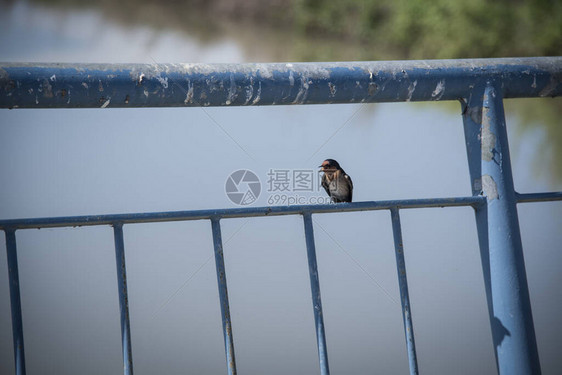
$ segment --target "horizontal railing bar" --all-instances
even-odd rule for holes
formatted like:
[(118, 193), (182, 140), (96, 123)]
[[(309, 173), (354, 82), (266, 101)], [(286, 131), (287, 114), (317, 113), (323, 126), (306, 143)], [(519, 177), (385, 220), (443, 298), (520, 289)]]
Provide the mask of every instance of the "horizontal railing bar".
[[(180, 221), (208, 219), (212, 217), (221, 218), (272, 216), (300, 214), (304, 212), (314, 213), (351, 212), (389, 209), (394, 207), (403, 209), (414, 208), (448, 207), (455, 206), (476, 206), (485, 202), (485, 198), (481, 196), (467, 197), (438, 198), (378, 201), (370, 201), (340, 204), (318, 205), (305, 205), (234, 208), (230, 209), (179, 211), (143, 213), (117, 214), (62, 217), (0, 220), (0, 229), (22, 229), (77, 226), (109, 225), (119, 222), (128, 224), (133, 223)], [(516, 198), (519, 203), (550, 201), (562, 200), (562, 192), (548, 192), (546, 193), (531, 193), (521, 194), (517, 193)]]
[[(29, 218), (0, 220), (0, 229), (24, 229), (81, 226), (110, 225), (117, 223), (129, 224), (136, 223), (196, 220), (215, 218), (232, 218), (288, 215), (301, 214), (305, 212), (313, 213), (352, 212), (391, 209), (395, 207), (399, 209), (468, 206), (477, 206), (485, 203), (485, 197), (481, 196), (466, 197), (434, 198), (359, 202), (321, 205), (304, 205), (257, 207), (244, 207), (240, 208), (158, 212), (96, 215), (60, 217)], [(546, 193), (516, 193), (516, 199), (518, 203), (553, 201), (562, 200), (562, 192), (548, 192)]]
[(227, 64), (100, 64), (42, 63), (0, 63), (0, 108), (66, 108), (226, 106), (347, 103), (454, 100), (467, 97), (476, 86), (484, 86), (490, 80), (497, 81), (504, 98), (535, 97), (552, 97), (562, 95), (562, 57), (513, 58), (358, 62)]
[(325, 213), (382, 210), (396, 207), (401, 209), (414, 208), (469, 206), (475, 207), (484, 203), (486, 198), (482, 196), (437, 198), (420, 199), (373, 201), (317, 205), (272, 206), (264, 207), (248, 207), (224, 209), (214, 209), (182, 211), (140, 213), (97, 215), (84, 216), (54, 217), (0, 220), (0, 229), (22, 229), (106, 225), (111, 225), (115, 223), (129, 224), (138, 223), (198, 220), (216, 218), (232, 218), (270, 216), (291, 215), (307, 213)]
[(524, 194), (516, 193), (516, 201), (519, 203), (538, 202), (553, 201), (562, 200), (562, 192), (548, 192), (544, 193), (526, 193)]

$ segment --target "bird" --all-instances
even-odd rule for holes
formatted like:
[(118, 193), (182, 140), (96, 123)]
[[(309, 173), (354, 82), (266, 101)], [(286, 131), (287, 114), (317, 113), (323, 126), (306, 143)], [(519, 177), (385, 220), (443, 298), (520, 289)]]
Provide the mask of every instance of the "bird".
[(344, 171), (336, 160), (332, 159), (325, 159), (319, 167), (323, 173), (321, 184), (327, 193), (333, 203), (352, 202), (353, 185), (351, 177)]

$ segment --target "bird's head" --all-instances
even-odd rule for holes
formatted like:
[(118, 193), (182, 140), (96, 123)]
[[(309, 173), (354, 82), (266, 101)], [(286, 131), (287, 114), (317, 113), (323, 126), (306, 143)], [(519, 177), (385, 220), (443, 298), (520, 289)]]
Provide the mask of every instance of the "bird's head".
[(327, 159), (323, 161), (323, 163), (318, 167), (324, 172), (333, 172), (337, 170), (341, 169), (341, 168), (338, 162), (333, 159)]

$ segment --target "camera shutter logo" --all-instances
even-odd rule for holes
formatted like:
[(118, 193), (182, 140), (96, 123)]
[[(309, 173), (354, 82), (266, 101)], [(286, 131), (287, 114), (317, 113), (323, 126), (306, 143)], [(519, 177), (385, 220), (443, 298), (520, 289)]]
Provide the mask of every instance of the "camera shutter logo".
[(237, 170), (228, 177), (225, 184), (225, 191), (229, 199), (234, 203), (238, 205), (250, 205), (258, 199), (261, 191), (261, 182), (256, 174), (249, 170)]

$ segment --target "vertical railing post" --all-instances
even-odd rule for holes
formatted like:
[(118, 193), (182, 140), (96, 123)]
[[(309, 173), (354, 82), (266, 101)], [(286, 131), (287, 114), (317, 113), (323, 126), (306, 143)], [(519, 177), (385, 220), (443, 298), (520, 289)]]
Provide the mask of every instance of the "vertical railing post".
[(225, 351), (227, 363), (227, 370), (229, 375), (235, 375), (237, 372), (236, 367), (233, 336), (229, 304), (228, 293), (226, 275), (223, 250), (221, 231), (219, 218), (213, 218), (211, 219), (216, 269), (218, 286), (224, 339), (225, 345)]
[(533, 322), (521, 240), (506, 129), (501, 91), (488, 82), (485, 87), (475, 90), (467, 103), (463, 103), (463, 115), (473, 195), (484, 194), (487, 199), (486, 207), (476, 207), (476, 217), (482, 261), (497, 367), (500, 374), (541, 374)]
[(329, 370), (328, 358), (325, 333), (322, 307), (318, 272), (314, 238), (312, 221), (310, 213), (305, 213), (303, 214), (308, 263), (311, 287), (313, 307), (315, 322), (317, 342), (319, 357), (321, 375), (329, 375)]
[(7, 250), (7, 256), (11, 309), (14, 357), (15, 365), (16, 375), (25, 375), (26, 371), (25, 366), (25, 359), (24, 342), (22, 318), (21, 303), (19, 283), (19, 276), (15, 230), (11, 229), (5, 229), (6, 244)]
[(410, 373), (412, 375), (418, 375), (418, 370), (417, 357), (416, 352), (414, 334), (408, 289), (406, 268), (402, 236), (401, 226), (398, 208), (391, 208), (391, 215), (392, 223), (397, 269), (403, 319)]
[[(482, 118), (482, 109), (483, 87), (477, 86), (466, 100), (461, 100), (461, 105), (466, 146), (470, 177), (472, 196), (482, 195), (481, 168), (481, 146), (480, 137)], [(475, 207), (475, 215), (484, 283), (486, 295), (489, 318), (492, 327), (494, 327), (495, 321), (493, 309), (490, 270), (490, 262), (488, 240), (488, 227), (487, 206), (486, 204)], [(498, 372), (499, 370), (497, 359), (497, 347), (494, 342), (493, 348)]]
[(132, 351), (131, 342), (127, 284), (125, 257), (124, 249), (123, 228), (122, 223), (115, 223), (113, 226), (114, 230), (114, 234), (116, 261), (119, 298), (120, 314), (123, 366), (125, 375), (132, 375), (133, 373)]

